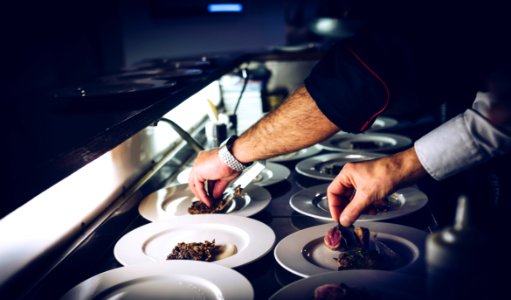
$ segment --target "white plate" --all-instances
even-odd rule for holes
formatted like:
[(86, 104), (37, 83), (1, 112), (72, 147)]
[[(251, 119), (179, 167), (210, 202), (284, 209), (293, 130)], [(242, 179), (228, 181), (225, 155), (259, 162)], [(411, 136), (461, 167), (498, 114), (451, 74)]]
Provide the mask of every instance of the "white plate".
[(322, 149), (319, 145), (315, 145), (287, 154), (285, 154), (268, 159), (268, 161), (276, 162), (280, 162), (297, 160), (305, 158), (316, 154), (323, 150)]
[(390, 128), (396, 126), (398, 123), (399, 122), (395, 119), (387, 117), (377, 117), (373, 124), (372, 125), (369, 130), (372, 131), (376, 131)]
[(320, 143), (320, 146), (327, 150), (334, 151), (339, 151), (353, 153), (371, 152), (386, 153), (393, 153), (406, 148), (412, 145), (412, 140), (406, 136), (394, 134), (380, 133), (372, 133), (352, 134), (340, 132)]
[[(150, 194), (141, 201), (139, 205), (139, 213), (146, 219), (150, 221), (154, 221), (171, 219), (178, 216), (190, 215), (188, 209), (197, 198), (192, 193), (187, 184), (177, 184), (156, 191)], [(248, 217), (258, 213), (268, 206), (271, 200), (271, 194), (264, 188), (250, 184), (245, 188), (246, 194), (244, 203), (235, 199), (226, 214), (231, 214)]]
[(234, 244), (238, 251), (232, 256), (213, 262), (228, 267), (237, 267), (251, 262), (263, 256), (270, 251), (275, 242), (275, 235), (272, 229), (262, 222), (245, 217), (230, 215), (210, 214), (212, 215), (192, 215), (177, 217), (169, 220), (155, 222), (144, 225), (129, 232), (119, 239), (114, 248), (114, 256), (122, 265), (127, 265), (158, 261), (166, 261), (167, 256), (179, 242), (202, 242), (215, 240), (217, 245)]
[[(290, 176), (290, 170), (286, 167), (280, 164), (270, 162), (266, 162), (266, 167), (252, 182), (252, 184), (263, 187), (273, 185), (285, 180)], [(177, 178), (177, 182), (182, 183), (188, 183), (188, 178), (192, 168), (190, 167), (184, 170), (178, 174)]]
[[(390, 208), (388, 211), (381, 211), (373, 215), (367, 214), (362, 214), (357, 221), (376, 221), (389, 220), (407, 215), (417, 211), (425, 206), (428, 201), (428, 196), (415, 187), (407, 187), (398, 190), (389, 196), (387, 198)], [(320, 184), (300, 191), (291, 196), (290, 201), (290, 206), (296, 211), (302, 214), (318, 219), (328, 221), (332, 221), (328, 206), (328, 202), (326, 196), (326, 191), (329, 184)]]
[(422, 278), (396, 272), (379, 270), (347, 270), (341, 272), (335, 271), (323, 273), (295, 281), (282, 288), (270, 297), (271, 300), (306, 299), (313, 299), (315, 289), (319, 286), (330, 283), (335, 284), (343, 283), (352, 288), (363, 289), (370, 295), (374, 295), (375, 299), (388, 300), (386, 299), (399, 300), (407, 299), (410, 300), (425, 299), (425, 284)]
[[(314, 156), (303, 160), (295, 165), (295, 169), (298, 173), (307, 177), (323, 180), (331, 180), (335, 178), (338, 173), (336, 171), (341, 169), (347, 162), (364, 161), (386, 156), (384, 154), (372, 153), (366, 152), (368, 153), (332, 153)], [(330, 172), (326, 171), (330, 169)]]
[[(328, 249), (323, 243), (323, 238), (327, 231), (334, 226), (334, 223), (328, 223), (303, 229), (287, 236), (278, 243), (274, 250), (274, 255), (277, 261), (282, 267), (290, 272), (299, 276), (306, 277), (330, 271), (337, 271), (337, 262), (333, 259), (338, 256), (339, 252)], [(424, 248), (426, 232), (410, 227), (395, 224), (376, 222), (356, 222), (354, 226), (362, 226), (368, 228), (372, 235), (376, 234), (379, 240), (386, 244), (396, 252), (403, 258), (404, 263), (393, 271), (398, 271), (418, 274), (424, 272)]]
[(254, 299), (253, 287), (245, 277), (236, 271), (216, 264), (210, 264), (205, 262), (189, 261), (171, 261), (173, 262), (153, 263), (121, 267), (98, 274), (82, 282), (71, 289), (63, 296), (62, 300), (109, 299), (229, 299)]
[(251, 184), (254, 184), (262, 187), (271, 185), (276, 184), (288, 179), (290, 175), (290, 170), (286, 167), (280, 164), (269, 162), (266, 163), (266, 168), (253, 180)]

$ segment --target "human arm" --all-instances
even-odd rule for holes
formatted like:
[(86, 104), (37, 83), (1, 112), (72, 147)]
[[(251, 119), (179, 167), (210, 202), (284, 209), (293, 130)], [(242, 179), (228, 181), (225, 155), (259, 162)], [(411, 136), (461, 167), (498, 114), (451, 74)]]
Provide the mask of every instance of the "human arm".
[[(503, 108), (489, 93), (478, 93), (472, 108), (457, 116), (440, 126), (415, 142), (414, 147), (395, 155), (372, 161), (346, 164), (328, 188), (328, 200), (332, 218), (337, 221), (340, 217), (342, 225), (348, 225), (355, 221), (364, 209), (372, 204), (377, 204), (398, 187), (413, 183), (428, 174), (437, 180), (441, 180), (488, 160), (497, 155), (511, 151), (511, 120), (508, 108)], [(355, 193), (351, 202), (349, 199), (352, 193)]]
[[(381, 77), (350, 48), (339, 42), (316, 65), (301, 87), (296, 90), (274, 111), (263, 118), (239, 137), (231, 147), (231, 153), (240, 163), (247, 163), (295, 151), (312, 145), (330, 136), (340, 130), (355, 132), (364, 131), (387, 106), (389, 102), (389, 89)], [(204, 182), (208, 180), (211, 199), (219, 197), (225, 188), (239, 173), (224, 167), (218, 157), (218, 148), (199, 153), (189, 178), (189, 185), (193, 193), (202, 201), (209, 205), (211, 201), (204, 191)], [(382, 64), (373, 63), (378, 69)]]
[(328, 187), (327, 194), (329, 208), (332, 218), (336, 222), (340, 221), (345, 226), (350, 225), (359, 217), (363, 210), (372, 204), (377, 205), (383, 205), (385, 197), (398, 187), (414, 182), (418, 180), (427, 174), (417, 157), (414, 146), (406, 150), (396, 154), (378, 159), (367, 161), (346, 164)]
[[(242, 163), (248, 163), (291, 152), (310, 146), (330, 136), (340, 129), (322, 113), (304, 86), (301, 86), (293, 93), (274, 111), (268, 114), (241, 135), (232, 145), (231, 152), (236, 159)], [(207, 179), (209, 185), (208, 189), (213, 199), (220, 197), (227, 186), (240, 173), (231, 169), (218, 158), (218, 148), (199, 152), (194, 164), (189, 179), (189, 185), (193, 193), (202, 201), (208, 205), (212, 204), (211, 199), (205, 194), (204, 184)]]

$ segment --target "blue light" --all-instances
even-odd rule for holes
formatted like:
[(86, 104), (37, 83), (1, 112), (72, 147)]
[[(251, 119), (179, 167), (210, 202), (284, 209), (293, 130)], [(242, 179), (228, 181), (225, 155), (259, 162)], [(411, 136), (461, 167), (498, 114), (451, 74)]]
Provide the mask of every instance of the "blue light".
[(209, 4), (208, 7), (208, 11), (213, 13), (220, 12), (242, 12), (243, 10), (243, 5), (239, 3), (223, 3), (219, 4)]

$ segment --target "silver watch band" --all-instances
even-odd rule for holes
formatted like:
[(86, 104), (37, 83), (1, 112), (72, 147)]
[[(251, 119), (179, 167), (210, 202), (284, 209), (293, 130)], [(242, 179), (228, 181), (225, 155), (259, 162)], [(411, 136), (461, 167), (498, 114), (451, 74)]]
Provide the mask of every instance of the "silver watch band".
[(247, 168), (247, 167), (236, 159), (229, 150), (227, 146), (228, 145), (222, 145), (219, 150), (218, 155), (221, 161), (231, 168), (233, 170), (238, 172), (242, 172), (243, 170)]

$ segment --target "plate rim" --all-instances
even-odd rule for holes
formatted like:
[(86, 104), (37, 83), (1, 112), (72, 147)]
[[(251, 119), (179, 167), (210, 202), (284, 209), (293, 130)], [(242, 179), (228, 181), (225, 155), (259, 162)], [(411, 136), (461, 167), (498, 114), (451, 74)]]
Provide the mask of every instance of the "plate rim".
[(274, 176), (265, 181), (257, 182), (252, 182), (252, 184), (262, 187), (264, 187), (272, 185), (279, 183), (288, 179), (291, 174), (291, 171), (285, 166), (281, 164), (274, 162), (266, 162), (266, 168), (270, 170), (273, 174), (277, 173), (281, 176), (277, 177)]
[[(119, 267), (102, 272), (88, 278), (75, 285), (64, 293), (61, 299), (90, 299), (91, 296), (97, 297), (98, 294), (108, 289), (108, 287), (117, 285), (134, 279), (152, 276), (158, 276), (158, 278), (175, 275), (194, 275), (212, 283), (228, 298), (239, 295), (241, 293), (249, 299), (254, 299), (254, 290), (252, 284), (244, 275), (233, 269), (219, 265), (196, 261), (169, 261), (171, 262), (141, 264)], [(84, 289), (91, 289), (86, 287), (95, 281), (113, 281), (111, 285), (104, 286), (102, 290), (92, 290), (92, 295), (80, 293)], [(236, 285), (231, 285), (232, 281), (236, 281)], [(223, 276), (217, 276), (219, 272)], [(220, 282), (223, 286), (217, 286)], [(204, 272), (205, 268), (209, 272)], [(225, 280), (227, 276), (230, 280)], [(235, 286), (237, 288), (230, 288)]]
[[(381, 221), (390, 220), (408, 215), (418, 211), (428, 204), (429, 198), (425, 193), (415, 186), (408, 186), (395, 190), (389, 197), (394, 194), (405, 194), (405, 205), (411, 203), (406, 201), (406, 194), (413, 194), (420, 199), (415, 205), (406, 206), (405, 209), (391, 210), (387, 212), (378, 213), (374, 215), (362, 214), (357, 220), (358, 222)], [(303, 208), (303, 204), (315, 208), (317, 207), (312, 204), (312, 198), (318, 191), (325, 191), (330, 183), (326, 183), (324, 184), (316, 185), (297, 192), (290, 197), (289, 203), (293, 210), (301, 214), (323, 221), (330, 221), (332, 220), (330, 215), (319, 209), (314, 209), (314, 211), (307, 211)], [(301, 203), (302, 199), (307, 203)], [(305, 199), (300, 198), (303, 196)]]
[[(385, 281), (395, 282), (396, 286), (405, 290), (405, 295), (409, 294), (415, 297), (417, 293), (424, 293), (425, 287), (424, 278), (400, 272), (384, 270), (376, 270), (360, 269), (358, 270), (331, 271), (314, 275), (304, 278), (299, 279), (282, 287), (270, 296), (269, 300), (290, 299), (287, 297), (292, 296), (298, 292), (310, 292), (312, 296), (316, 287), (322, 284), (333, 283), (332, 281), (341, 282), (345, 283), (349, 286), (359, 286), (363, 284), (364, 287), (370, 287), (374, 286), (375, 282), (371, 282), (376, 278)], [(410, 284), (403, 285), (403, 280)], [(360, 282), (360, 284), (355, 283)]]
[[(380, 133), (382, 132), (369, 132), (358, 134), (353, 134), (344, 132), (340, 132), (321, 142), (319, 144), (324, 150), (340, 152), (355, 153), (375, 152), (380, 153), (391, 153), (408, 147), (413, 144), (412, 139), (406, 136), (398, 134), (390, 133)], [(337, 147), (332, 145), (332, 140), (333, 140), (341, 136), (346, 136), (350, 139), (356, 139), (362, 137), (371, 137), (373, 136), (385, 138), (390, 138), (396, 140), (396, 145), (379, 149), (370, 149), (366, 150), (362, 149), (345, 149)]]
[[(315, 265), (306, 261), (302, 254), (304, 245), (322, 236), (333, 226), (333, 223), (327, 223), (306, 228), (290, 234), (280, 240), (274, 248), (274, 256), (279, 265), (286, 270), (300, 277), (309, 277), (314, 275), (332, 271)], [(405, 266), (399, 268), (392, 271), (418, 275), (424, 273), (425, 263), (424, 252), (427, 233), (416, 228), (397, 224), (382, 222), (355, 222), (354, 226), (362, 226), (368, 228), (371, 232), (380, 233), (384, 233), (398, 237), (400, 239), (404, 239), (413, 244), (417, 250), (417, 255), (411, 263)], [(299, 262), (301, 261), (307, 263), (309, 270), (302, 270), (303, 266), (293, 268), (287, 265), (287, 261)], [(287, 246), (288, 243), (291, 243), (297, 248), (297, 252), (288, 253), (283, 253), (282, 248)], [(307, 241), (306, 237), (313, 237)], [(317, 233), (322, 233), (319, 237)]]
[(398, 125), (399, 123), (400, 122), (396, 119), (391, 117), (383, 116), (378, 116), (375, 120), (375, 122), (379, 120), (383, 120), (384, 123), (386, 123), (383, 127), (377, 128), (368, 128), (367, 131), (373, 132), (377, 132), (381, 130), (385, 130), (389, 128), (391, 128)]
[[(246, 249), (224, 259), (212, 262), (221, 265), (232, 268), (242, 266), (257, 260), (271, 251), (276, 241), (276, 235), (272, 228), (258, 220), (241, 216), (214, 214), (206, 215), (193, 215), (181, 216), (168, 220), (153, 222), (140, 226), (126, 233), (115, 243), (113, 251), (114, 257), (121, 265), (132, 265), (152, 261), (152, 258), (148, 258), (142, 251), (138, 252), (131, 251), (126, 252), (122, 249), (136, 249), (139, 251), (145, 244), (148, 238), (156, 235), (163, 230), (171, 228), (181, 228), (185, 226), (194, 225), (214, 224), (224, 226), (232, 225), (237, 231), (244, 230), (244, 234), (250, 238), (249, 243)], [(244, 253), (247, 257), (240, 256)], [(259, 237), (256, 242), (255, 236)], [(173, 250), (169, 248), (169, 253)]]

